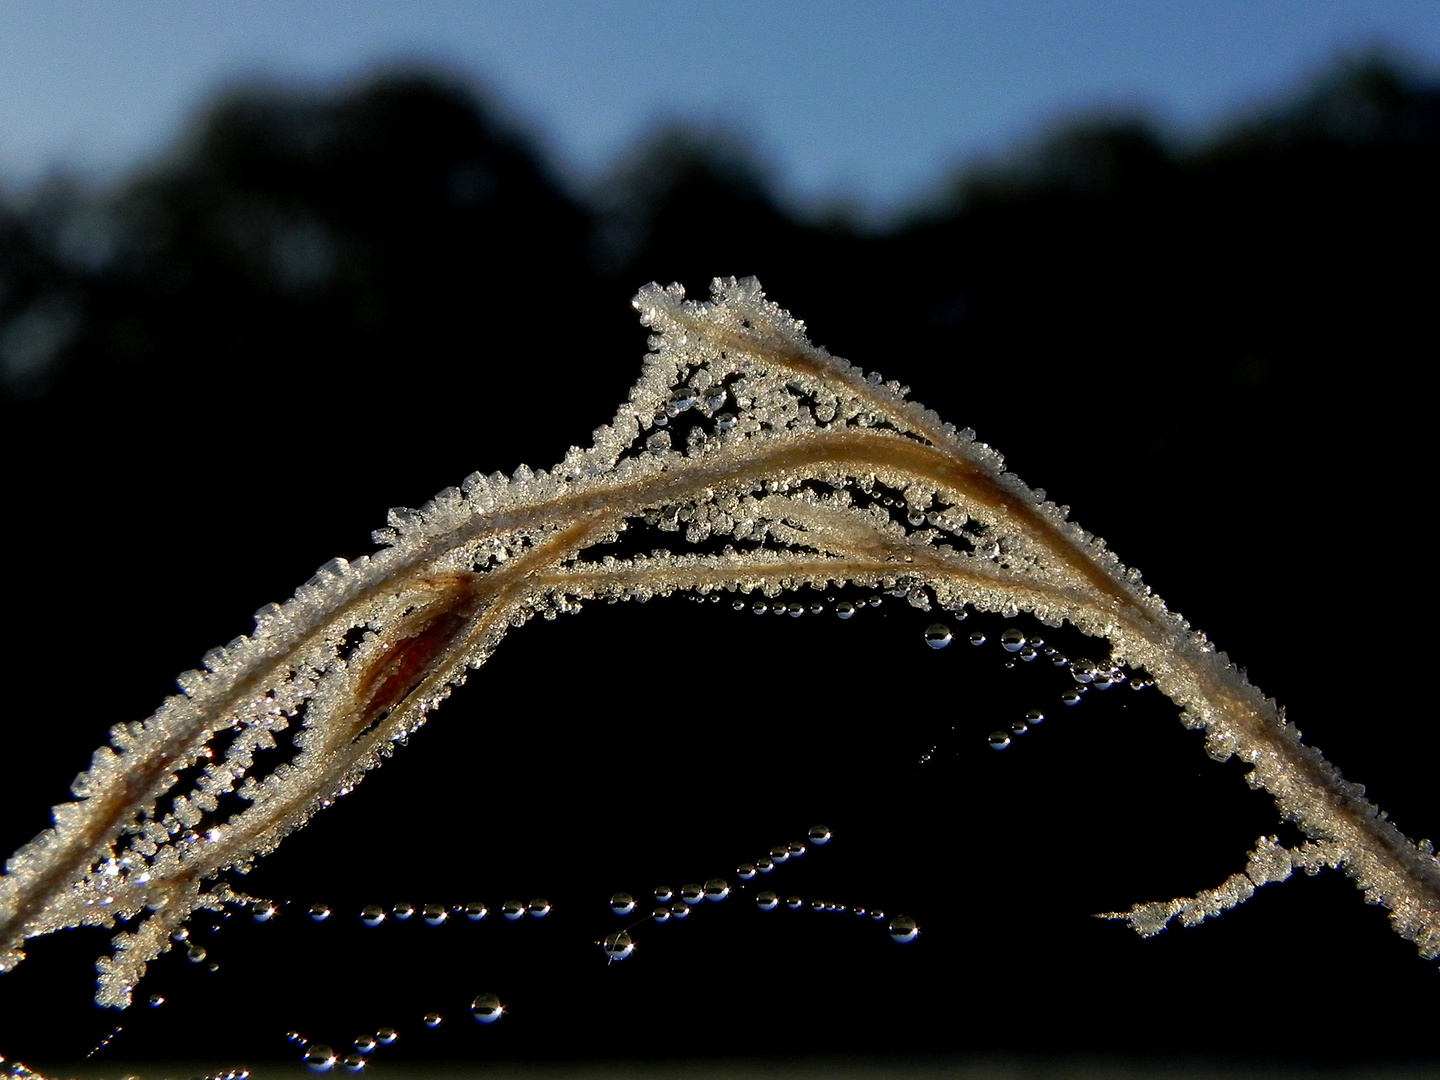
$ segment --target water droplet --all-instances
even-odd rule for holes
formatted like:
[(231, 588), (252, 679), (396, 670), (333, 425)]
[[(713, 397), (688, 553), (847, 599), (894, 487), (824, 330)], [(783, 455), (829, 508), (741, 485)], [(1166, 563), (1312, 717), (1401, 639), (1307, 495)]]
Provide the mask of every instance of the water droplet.
[(250, 912), (254, 921), (263, 923), (268, 921), (276, 915), (277, 910), (274, 904), (266, 901), (255, 901), (250, 907)]
[(908, 916), (898, 916), (889, 922), (889, 932), (893, 940), (902, 944), (912, 942), (918, 937), (919, 931), (918, 925), (914, 919)]
[(702, 900), (706, 899), (706, 888), (700, 884), (691, 883), (686, 886), (680, 886), (680, 899), (685, 901), (688, 904), (698, 904)]
[(164, 1004), (166, 999), (160, 994), (156, 993), (151, 995), (148, 1000), (149, 1007), (153, 1008), (157, 1008)]
[(428, 1028), (435, 1029), (443, 1023), (443, 1015), (431, 1012), (425, 1014), (422, 1018), (422, 1023)]
[(1012, 628), (1004, 631), (999, 639), (1004, 650), (1012, 653), (1019, 652), (1026, 644), (1026, 636), (1017, 629)]
[(362, 1054), (368, 1054), (374, 1051), (377, 1044), (376, 1037), (367, 1034), (359, 1036), (355, 1039), (353, 1044), (356, 1051)]
[(848, 619), (852, 618), (855, 612), (855, 605), (848, 601), (841, 601), (835, 605), (835, 613), (838, 618), (843, 619)]
[(302, 1060), (311, 1071), (318, 1072), (326, 1072), (331, 1070), (337, 1061), (336, 1056), (331, 1047), (323, 1044), (310, 1044), (303, 1053)]
[(436, 926), (443, 924), (448, 919), (448, 913), (443, 904), (424, 904), (421, 910), (423, 920), (429, 925)]
[(1086, 684), (1093, 682), (1097, 672), (1097, 668), (1090, 660), (1079, 658), (1070, 661), (1069, 666), (1072, 677), (1077, 683)]
[(204, 948), (196, 944), (191, 944), (187, 950), (187, 958), (191, 963), (198, 964), (206, 959), (207, 953)]
[(627, 916), (633, 912), (636, 905), (633, 896), (624, 892), (617, 892), (610, 898), (610, 908), (616, 915)]
[(676, 900), (671, 903), (670, 907), (670, 911), (673, 918), (682, 920), (688, 918), (691, 909), (684, 900)]
[(380, 925), (385, 919), (385, 910), (379, 905), (372, 904), (364, 907), (360, 914), (360, 919), (364, 925), (372, 927)]
[(988, 741), (991, 748), (998, 751), (1007, 749), (1011, 744), (1011, 738), (1005, 731), (992, 731), (988, 737)]
[(803, 900), (798, 896), (791, 896), (786, 898), (785, 905), (792, 910), (799, 910), (803, 905)]
[(1034, 661), (1040, 654), (1031, 646), (1027, 644), (1018, 651), (1018, 658), (1027, 663)]
[(663, 903), (667, 903), (674, 897), (674, 891), (669, 886), (663, 886), (656, 887), (653, 894), (655, 899)]
[(1116, 681), (1114, 673), (1110, 671), (1102, 669), (1097, 669), (1092, 680), (1092, 685), (1094, 689), (1101, 691), (1108, 690), (1114, 685)]
[(730, 892), (730, 887), (724, 879), (718, 878), (707, 879), (704, 888), (704, 896), (706, 900), (718, 902), (727, 898)]
[(329, 918), (331, 911), (325, 904), (315, 904), (309, 910), (309, 915), (312, 920), (316, 922), (322, 922)]
[(1028, 732), (1029, 728), (1027, 722), (1023, 720), (1017, 720), (1010, 725), (1010, 731), (1014, 736), (1022, 735)]
[(969, 636), (969, 640), (972, 646), (981, 646), (985, 644), (987, 640), (986, 635), (982, 632), (977, 630), (972, 632)]
[(482, 921), (488, 914), (488, 908), (483, 902), (473, 901), (466, 905), (464, 911), (466, 918), (472, 921)]
[(523, 917), (526, 911), (526, 905), (522, 902), (514, 900), (507, 900), (502, 904), (501, 911), (502, 917), (508, 921), (515, 921)]
[(493, 1024), (504, 1014), (504, 1008), (498, 996), (487, 992), (476, 997), (471, 1004), (471, 1012), (477, 1022), (484, 1024)]
[(728, 431), (736, 426), (737, 420), (735, 416), (727, 412), (719, 414), (716, 418), (716, 430), (722, 432)]
[(392, 917), (399, 921), (406, 921), (412, 916), (414, 909), (412, 905), (407, 902), (401, 902), (394, 905), (391, 911)]
[(808, 831), (808, 839), (812, 844), (821, 845), (828, 843), (831, 838), (831, 833), (828, 827), (821, 825), (814, 825)]
[(818, 602), (814, 602), (809, 607), (810, 613), (817, 615), (822, 614), (824, 610), (824, 605)]
[(924, 640), (931, 649), (942, 649), (948, 646), (952, 640), (952, 632), (947, 625), (940, 623), (934, 623), (927, 627), (924, 633)]
[(627, 959), (633, 952), (635, 947), (631, 935), (623, 930), (608, 935), (602, 943), (602, 947), (608, 959), (615, 961)]
[(760, 909), (766, 911), (776, 910), (779, 902), (779, 899), (776, 893), (766, 890), (757, 894), (756, 899), (757, 904)]
[(798, 857), (804, 855), (806, 851), (806, 847), (802, 842), (796, 841), (792, 841), (788, 846), (788, 850), (791, 857)]
[(533, 918), (544, 918), (550, 913), (552, 906), (548, 900), (544, 898), (536, 897), (530, 902), (527, 908), (528, 914)]
[(657, 923), (664, 923), (668, 921), (672, 915), (669, 906), (656, 906), (652, 912), (652, 919)]
[(872, 920), (877, 922), (884, 921), (885, 917), (885, 913), (880, 909), (872, 909), (870, 916)]
[(774, 864), (779, 865), (787, 861), (790, 857), (790, 852), (788, 846), (778, 845), (772, 848), (769, 854)]
[(873, 595), (868, 599), (868, 605), (873, 608), (877, 608), (881, 606), (883, 602), (883, 598), (879, 594)]
[(752, 864), (742, 864), (737, 867), (737, 876), (742, 880), (748, 881), (753, 879), (757, 873), (756, 867)]
[(758, 615), (765, 615), (768, 611), (768, 604), (762, 601), (757, 601), (752, 606), (751, 610)]
[(867, 913), (866, 909), (862, 907), (857, 907), (853, 909), (853, 913), (858, 917), (865, 917)]
[(394, 1043), (398, 1037), (398, 1033), (394, 1028), (386, 1027), (382, 1027), (376, 1031), (376, 1039), (379, 1044), (384, 1045), (390, 1045)]
[(723, 406), (727, 397), (727, 390), (723, 387), (712, 387), (707, 392), (704, 400), (706, 408), (712, 411), (717, 409)]
[(1074, 706), (1079, 704), (1083, 700), (1083, 696), (1078, 689), (1067, 689), (1061, 693), (1060, 697), (1063, 704), (1067, 706)]
[(774, 867), (774, 862), (767, 856), (763, 856), (757, 859), (755, 865), (758, 872), (762, 874), (767, 874), (773, 871)]
[(1045, 718), (1043, 712), (1037, 709), (1032, 709), (1026, 712), (1025, 720), (1032, 725), (1042, 723)]
[(792, 603), (787, 606), (786, 612), (792, 617), (800, 617), (804, 612), (804, 605), (797, 603)]
[(826, 902), (821, 900), (815, 900), (811, 902), (811, 910), (818, 912), (822, 912), (826, 910), (827, 906)]

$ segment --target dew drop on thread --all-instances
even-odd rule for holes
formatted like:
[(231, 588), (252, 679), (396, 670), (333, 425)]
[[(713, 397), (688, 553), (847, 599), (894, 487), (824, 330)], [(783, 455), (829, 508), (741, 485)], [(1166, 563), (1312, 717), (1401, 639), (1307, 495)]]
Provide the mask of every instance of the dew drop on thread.
[(919, 936), (919, 927), (915, 920), (908, 916), (898, 916), (890, 921), (888, 929), (893, 941), (903, 944), (912, 942)]
[(630, 934), (624, 931), (620, 931), (608, 935), (602, 943), (602, 947), (608, 959), (612, 961), (618, 961), (626, 959), (634, 953), (634, 941)]
[(941, 623), (937, 623), (929, 625), (924, 632), (924, 640), (929, 647), (937, 650), (945, 648), (951, 643), (953, 635), (949, 627)]
[(483, 1024), (492, 1024), (499, 1020), (505, 1010), (497, 994), (487, 993), (476, 996), (471, 1005), (471, 1012), (476, 1021)]
[(310, 1044), (305, 1050), (301, 1060), (312, 1072), (326, 1072), (331, 1070), (335, 1064), (337, 1059), (332, 1048), (324, 1044)]

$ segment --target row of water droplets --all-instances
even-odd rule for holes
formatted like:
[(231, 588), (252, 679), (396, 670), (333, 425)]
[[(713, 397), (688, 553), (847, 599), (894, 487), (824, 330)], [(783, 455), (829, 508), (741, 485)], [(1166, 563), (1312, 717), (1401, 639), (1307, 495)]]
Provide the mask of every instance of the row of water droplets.
[[(823, 846), (833, 838), (830, 828), (816, 824), (808, 830), (806, 840), (775, 845), (765, 854), (751, 862), (741, 863), (735, 871), (740, 883), (733, 888), (725, 878), (713, 877), (702, 883), (689, 883), (676, 890), (667, 885), (657, 886), (652, 893), (655, 903), (651, 911), (598, 942), (609, 962), (623, 961), (635, 954), (634, 929), (648, 922), (659, 924), (685, 920), (703, 903), (724, 901), (734, 893), (745, 893), (751, 890), (751, 883), (774, 872), (776, 867), (805, 855), (809, 848)], [(817, 899), (807, 902), (797, 894), (783, 899), (783, 908), (793, 910), (809, 909), (816, 912), (848, 912), (880, 923), (886, 920), (885, 912), (877, 908), (870, 909)], [(898, 916), (889, 920), (888, 927), (892, 939), (901, 944), (913, 942), (919, 935), (919, 925), (910, 916)], [(634, 916), (641, 904), (631, 893), (622, 891), (612, 895), (609, 908), (618, 917)], [(782, 900), (777, 892), (767, 888), (754, 891), (755, 903), (762, 912), (782, 909)]]
[[(1030, 663), (1043, 658), (1055, 667), (1067, 670), (1075, 684), (1059, 693), (1060, 702), (1067, 707), (1078, 706), (1091, 690), (1105, 691), (1124, 682), (1137, 691), (1153, 685), (1153, 681), (1142, 674), (1132, 673), (1123, 666), (1100, 664), (1088, 659), (1068, 657), (1037, 633), (1029, 635), (1013, 626), (999, 634), (999, 643), (1007, 655), (1006, 668), (1014, 668), (1018, 662)], [(1008, 749), (1014, 740), (1045, 720), (1042, 709), (1031, 708), (1004, 729), (997, 729), (987, 736), (988, 744), (997, 751)], [(925, 643), (933, 650), (946, 649), (956, 638), (948, 624), (937, 622), (926, 627), (923, 635)], [(982, 630), (969, 633), (968, 640), (973, 647), (985, 646), (990, 639)], [(922, 764), (932, 760), (935, 747), (921, 757)]]
[[(313, 1072), (327, 1072), (338, 1066), (350, 1072), (360, 1072), (367, 1067), (378, 1047), (393, 1045), (400, 1037), (396, 1027), (379, 1027), (373, 1034), (367, 1032), (354, 1039), (350, 1051), (338, 1052), (327, 1044), (312, 1041), (293, 1031), (286, 1035), (289, 1041), (301, 1047), (303, 1063)], [(494, 993), (480, 993), (470, 1004), (470, 1015), (479, 1023), (486, 1026), (496, 1023), (505, 1013), (506, 1007)], [(421, 1017), (421, 1024), (428, 1029), (436, 1029), (444, 1023), (445, 1017), (439, 1012), (428, 1012)]]
[[(289, 1032), (286, 1039), (302, 1048), (302, 1061), (311, 1071), (326, 1072), (338, 1067), (355, 1073), (366, 1069), (376, 1049), (394, 1044), (401, 1034), (397, 1028), (388, 1026), (356, 1036), (349, 1050), (338, 1052), (329, 1044), (312, 1041), (298, 1032)], [(486, 902), (476, 900), (463, 904), (426, 903), (418, 907), (404, 900), (388, 907), (378, 904), (365, 904), (359, 911), (359, 921), (366, 927), (378, 927), (387, 923), (406, 923), (414, 919), (433, 928), (444, 925), (452, 918), (462, 918), (471, 923), (486, 921), (492, 913)], [(544, 919), (554, 908), (548, 899), (538, 897), (529, 901), (509, 900), (503, 902), (497, 910), (503, 921), (516, 922), (526, 918)], [(487, 1026), (496, 1023), (506, 1011), (498, 995), (482, 992), (470, 1003), (470, 1014), (478, 1022)], [(308, 917), (316, 923), (328, 921), (334, 913), (328, 904), (316, 903), (309, 908)], [(419, 1017), (420, 1026), (430, 1031), (439, 1028), (446, 1020), (442, 1013), (430, 1011)], [(276, 912), (275, 905), (260, 901), (252, 906), (252, 915), (258, 921), (268, 921)]]
[[(1011, 626), (1000, 633), (998, 641), (1007, 656), (1006, 668), (1043, 659), (1055, 667), (1067, 670), (1075, 684), (1059, 693), (1060, 704), (1067, 707), (1078, 706), (1091, 690), (1105, 691), (1124, 682), (1134, 691), (1153, 687), (1153, 680), (1142, 673), (1132, 672), (1122, 665), (1109, 665), (1078, 657), (1068, 657), (1037, 633), (1027, 633)], [(821, 615), (830, 609), (838, 619), (848, 620), (866, 608), (879, 608), (884, 600), (880, 594), (856, 600), (837, 600), (832, 596), (808, 602), (779, 599), (733, 600), (732, 605), (736, 612), (748, 610), (757, 615), (771, 614), (798, 618), (806, 614)], [(1005, 728), (990, 732), (986, 740), (996, 751), (1008, 749), (1014, 740), (1046, 720), (1043, 709), (1031, 708)], [(946, 649), (957, 637), (949, 624), (935, 621), (922, 632), (925, 643), (933, 650)], [(973, 647), (983, 647), (991, 640), (985, 632), (977, 629), (969, 634), (967, 639)], [(932, 762), (936, 748), (932, 747), (919, 758), (922, 764)], [(968, 612), (961, 610), (951, 616), (957, 621), (966, 620)], [(694, 598), (699, 602), (720, 600), (717, 595)], [(908, 596), (908, 590), (897, 590), (893, 595)]]
[[(389, 1026), (355, 1036), (350, 1049), (338, 1052), (329, 1044), (312, 1040), (295, 1031), (287, 1033), (286, 1040), (301, 1047), (301, 1061), (314, 1072), (326, 1072), (338, 1066), (354, 1073), (364, 1070), (377, 1048), (395, 1044), (401, 1031)], [(492, 910), (482, 901), (454, 904), (427, 903), (418, 906), (402, 901), (388, 907), (372, 903), (362, 906), (357, 917), (363, 926), (376, 927), (389, 922), (400, 924), (412, 921), (435, 928), (454, 918), (476, 923), (488, 919)], [(538, 897), (529, 901), (507, 900), (496, 909), (503, 921), (546, 918), (554, 907), (548, 899)], [(471, 1002), (471, 1015), (481, 1024), (493, 1024), (506, 1011), (496, 994), (481, 993)], [(176, 946), (184, 946), (186, 958), (193, 964), (205, 963), (210, 972), (218, 971), (219, 965), (208, 959), (208, 951), (194, 940), (191, 931), (184, 927), (171, 936)], [(249, 912), (255, 923), (271, 923), (289, 904), (262, 900), (251, 903)], [(328, 903), (311, 904), (304, 914), (313, 923), (327, 923), (336, 913)], [(428, 1012), (419, 1017), (419, 1024), (426, 1029), (436, 1029), (445, 1021), (441, 1013)], [(147, 1004), (157, 1009), (167, 1002), (163, 994), (152, 993)], [(123, 1028), (119, 1026), (87, 1056), (104, 1049)], [(220, 929), (218, 922), (211, 930)]]

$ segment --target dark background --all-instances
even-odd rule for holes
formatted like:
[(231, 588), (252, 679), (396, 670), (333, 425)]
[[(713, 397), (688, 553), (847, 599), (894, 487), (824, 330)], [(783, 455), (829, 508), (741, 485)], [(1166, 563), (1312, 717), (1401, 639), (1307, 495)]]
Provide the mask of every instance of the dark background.
[[(1440, 87), (1377, 61), (1344, 64), (1204, 145), (1180, 145), (1134, 120), (1081, 121), (985, 170), (956, 175), (947, 195), (885, 232), (787, 214), (745, 147), (678, 128), (658, 133), (585, 200), (563, 190), (529, 140), (462, 84), (423, 70), (307, 94), (256, 87), (216, 101), (172, 154), (104, 193), (62, 180), (0, 205), (0, 343), (8, 375), (0, 415), (5, 497), (7, 735), (0, 749), (0, 850), (38, 832), (111, 723), (148, 716), (178, 673), (334, 554), (359, 555), (387, 505), (416, 505), (472, 470), (550, 464), (609, 416), (637, 371), (646, 338), (627, 302), (643, 282), (679, 280), (700, 297), (714, 274), (754, 275), (832, 351), (913, 386), (915, 397), (999, 448), (1219, 644), (1412, 837), (1440, 835), (1433, 771), (1440, 749), (1431, 703), (1429, 489)], [(1436, 974), (1336, 872), (1273, 886), (1219, 921), (1146, 941), (1091, 914), (1219, 885), (1265, 832), (1294, 840), (1235, 763), (1214, 764), (1160, 696), (1119, 687), (1063, 710), (1067, 674), (1039, 663), (1006, 668), (996, 618), (970, 617), (946, 651), (923, 646), (927, 616), (892, 598), (849, 621), (733, 612), (730, 599), (600, 607), (516, 633), (393, 762), (262, 863), (239, 887), (289, 905), (263, 927), (243, 913), (194, 931), (219, 971), (165, 956), (122, 1015), (89, 1004), (103, 931), (52, 935), (0, 984), (0, 1053), (28, 1061), (75, 1060), (124, 1025), (92, 1061), (202, 1057), (217, 1067), (300, 1055), (287, 1030), (339, 1048), (382, 1025), (402, 1032), (386, 1061), (817, 1055), (1100, 1054), (1321, 1062), (1435, 1061)], [(609, 894), (721, 877), (820, 821), (835, 839), (753, 886), (915, 916), (923, 933), (908, 947), (850, 914), (758, 910), (744, 893), (665, 926), (638, 926), (636, 956), (610, 967), (594, 941), (624, 924), (606, 910)], [(493, 909), (484, 923), (359, 925), (361, 905), (479, 900)], [(1002, 755), (984, 737), (1032, 707), (1049, 719)], [(556, 904), (548, 919), (504, 923), (495, 908), (540, 894)], [(493, 1029), (468, 1019), (469, 999), (492, 990), (512, 1009)], [(1071, 632), (1020, 624), (1074, 655), (1104, 655)], [(304, 912), (318, 900), (336, 913), (318, 926)]]

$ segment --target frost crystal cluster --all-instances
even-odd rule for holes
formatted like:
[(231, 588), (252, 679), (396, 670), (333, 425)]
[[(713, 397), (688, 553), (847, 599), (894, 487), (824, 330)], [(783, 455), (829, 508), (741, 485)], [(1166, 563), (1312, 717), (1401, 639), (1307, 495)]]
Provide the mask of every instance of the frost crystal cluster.
[[(0, 879), (0, 970), (20, 962), (26, 939), (65, 928), (134, 920), (97, 964), (99, 1003), (124, 1006), (140, 976), (193, 911), (248, 901), (221, 875), (245, 870), (391, 754), (514, 627), (601, 599), (611, 601), (690, 591), (778, 594), (803, 585), (854, 584), (903, 592), (916, 606), (1031, 613), (1049, 624), (1065, 621), (1109, 641), (1114, 660), (1146, 669), (1218, 759), (1236, 755), (1311, 841), (1293, 853), (1262, 837), (1244, 873), (1195, 898), (1142, 905), (1122, 916), (1147, 935), (1177, 916), (1189, 924), (1233, 905), (1294, 867), (1341, 866), (1428, 959), (1440, 955), (1440, 867), (1427, 843), (1411, 843), (1285, 721), (1274, 705), (1095, 539), (1006, 471), (998, 454), (906, 397), (906, 390), (810, 344), (802, 324), (765, 299), (756, 281), (716, 280), (710, 303), (685, 302), (680, 286), (647, 286), (633, 302), (653, 334), (641, 378), (613, 420), (551, 470), (471, 476), (418, 510), (392, 509), (373, 556), (325, 564), (289, 601), (257, 612), (254, 632), (210, 653), (149, 720), (115, 725), (47, 829), (10, 858)], [(668, 547), (640, 555), (632, 539), (656, 533)]]

